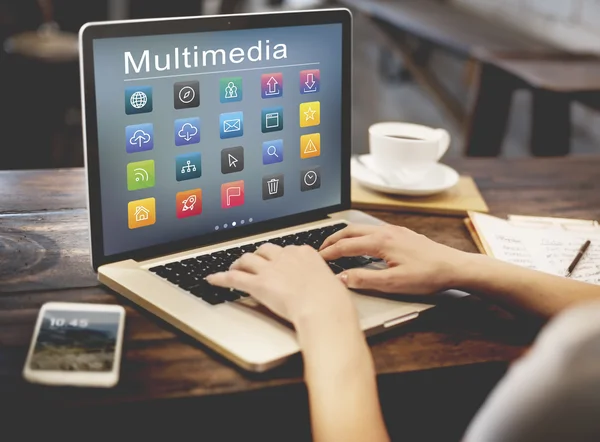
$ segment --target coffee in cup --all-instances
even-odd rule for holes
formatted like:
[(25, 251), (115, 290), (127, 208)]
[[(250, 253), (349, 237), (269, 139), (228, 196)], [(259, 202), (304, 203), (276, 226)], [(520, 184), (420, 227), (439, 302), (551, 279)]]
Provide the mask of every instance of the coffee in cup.
[(439, 161), (448, 150), (451, 138), (448, 132), (443, 129), (436, 129), (421, 125), (406, 123), (384, 122), (372, 125), (369, 130), (370, 151), (373, 163), (378, 173), (384, 175), (389, 182), (394, 185), (409, 185), (421, 181), (425, 176)]

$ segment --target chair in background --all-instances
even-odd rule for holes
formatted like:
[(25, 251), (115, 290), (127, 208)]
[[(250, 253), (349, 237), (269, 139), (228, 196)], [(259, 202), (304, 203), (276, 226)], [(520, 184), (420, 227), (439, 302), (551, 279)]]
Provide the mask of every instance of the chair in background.
[[(0, 36), (3, 42), (0, 58), (0, 91), (3, 118), (0, 128), (0, 169), (65, 167), (82, 166), (83, 161), (77, 32), (85, 22), (108, 20), (108, 0), (24, 0), (14, 1), (0, 0)], [(202, 13), (202, 0), (173, 0), (157, 2), (142, 0), (126, 0), (128, 18), (147, 18), (197, 15)]]
[[(61, 30), (55, 20), (54, 5), (51, 0), (37, 0), (31, 9), (24, 9), (38, 19), (28, 23), (27, 28), (14, 33), (4, 40), (4, 56), (2, 60), (2, 98), (3, 114), (2, 147), (0, 151), (0, 169), (57, 167), (82, 164), (81, 149), (68, 149), (67, 134), (80, 138), (80, 125), (77, 118), (79, 107), (78, 52), (77, 33)], [(67, 115), (70, 110), (72, 125), (67, 124)], [(31, 29), (36, 21), (41, 24)]]
[(496, 156), (500, 154), (510, 115), (512, 97), (517, 89), (526, 89), (531, 92), (533, 104), (530, 131), (530, 153), (535, 156), (561, 156), (569, 154), (572, 133), (571, 106), (572, 102), (579, 102), (593, 109), (600, 110), (600, 58), (594, 55), (576, 54), (560, 54), (531, 56), (525, 57), (518, 54), (497, 53), (482, 56), (477, 96), (467, 124), (467, 140), (466, 153), (471, 156)]
[[(499, 156), (507, 127), (512, 96), (515, 89), (526, 88), (532, 92), (533, 104), (530, 151), (534, 156), (557, 156), (568, 154), (571, 131), (570, 102), (578, 101), (597, 108), (600, 101), (600, 58), (596, 56), (574, 54), (497, 21), (488, 20), (446, 1), (425, 0), (335, 0), (370, 19), (384, 48), (392, 54), (396, 54), (412, 78), (429, 93), (452, 120), (465, 130), (465, 154), (469, 156)], [(441, 50), (467, 62), (469, 80), (479, 78), (474, 84), (477, 97), (472, 107), (457, 97), (432, 70), (429, 62), (433, 51)]]

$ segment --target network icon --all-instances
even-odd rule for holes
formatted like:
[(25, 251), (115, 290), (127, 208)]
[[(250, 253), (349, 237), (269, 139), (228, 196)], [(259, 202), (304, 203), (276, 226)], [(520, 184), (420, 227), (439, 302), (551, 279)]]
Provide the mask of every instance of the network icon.
[(182, 181), (194, 179), (202, 177), (201, 164), (201, 154), (198, 152), (195, 153), (188, 153), (180, 155), (176, 157), (176, 177), (177, 181)]
[(197, 169), (195, 164), (191, 164), (191, 160), (187, 160), (186, 165), (182, 167), (181, 172), (183, 174), (187, 173), (196, 172)]

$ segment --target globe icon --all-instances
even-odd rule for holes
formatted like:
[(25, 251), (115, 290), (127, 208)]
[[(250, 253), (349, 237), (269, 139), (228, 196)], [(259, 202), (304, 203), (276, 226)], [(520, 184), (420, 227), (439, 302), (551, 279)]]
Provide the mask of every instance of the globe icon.
[(138, 91), (131, 95), (130, 102), (132, 107), (136, 109), (140, 109), (144, 107), (147, 103), (148, 99), (147, 95), (144, 92)]

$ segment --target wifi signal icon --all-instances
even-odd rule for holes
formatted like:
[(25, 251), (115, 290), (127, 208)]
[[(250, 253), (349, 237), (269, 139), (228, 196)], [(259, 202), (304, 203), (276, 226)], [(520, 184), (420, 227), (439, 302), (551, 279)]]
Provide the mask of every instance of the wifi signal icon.
[(134, 171), (135, 178), (136, 182), (143, 181), (148, 181), (149, 176), (148, 172), (144, 169), (140, 168), (136, 168)]
[(155, 167), (154, 160), (146, 160), (144, 161), (135, 162), (127, 164), (127, 183), (129, 191), (155, 187)]
[(200, 103), (199, 94), (199, 81), (191, 81), (187, 82), (178, 82), (174, 84), (174, 108), (177, 109), (191, 108), (198, 107)]

